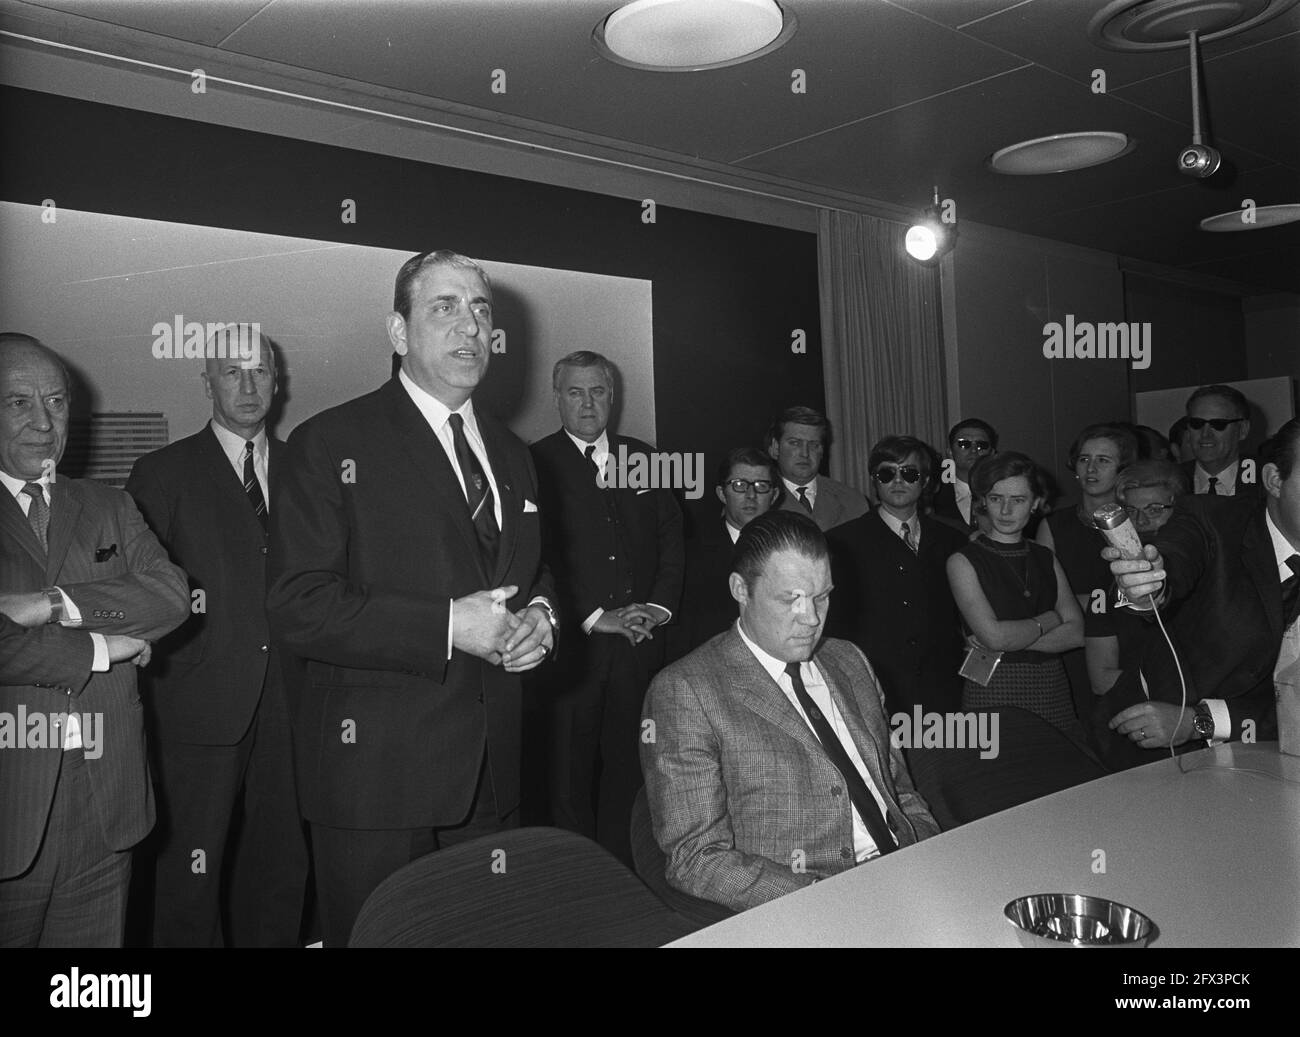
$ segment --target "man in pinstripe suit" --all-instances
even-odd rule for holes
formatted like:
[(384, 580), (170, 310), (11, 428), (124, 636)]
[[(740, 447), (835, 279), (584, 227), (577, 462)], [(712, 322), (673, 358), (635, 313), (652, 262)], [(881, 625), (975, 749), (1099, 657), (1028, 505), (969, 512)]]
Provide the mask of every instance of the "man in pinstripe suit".
[[(154, 825), (154, 806), (145, 754), (142, 711), (130, 658), (141, 656), (141, 645), (174, 629), (189, 613), (186, 575), (170, 561), (126, 494), (89, 481), (55, 477), (66, 441), (69, 387), (66, 370), (59, 357), (30, 336), (6, 333), (0, 337), (0, 610), (7, 618), (0, 640), (4, 655), (0, 691), (0, 946), (115, 946), (122, 942), (132, 848)], [(87, 631), (71, 639), (48, 627), (56, 625)]]
[(648, 692), (640, 751), (655, 836), (667, 858), (666, 878), (676, 889), (743, 911), (939, 832), (939, 827), (910, 780), (900, 749), (892, 747), (881, 693), (863, 653), (849, 642), (821, 638), (831, 587), (827, 540), (809, 517), (777, 509), (748, 522), (737, 541), (729, 583), (739, 607), (739, 623), (659, 673)]

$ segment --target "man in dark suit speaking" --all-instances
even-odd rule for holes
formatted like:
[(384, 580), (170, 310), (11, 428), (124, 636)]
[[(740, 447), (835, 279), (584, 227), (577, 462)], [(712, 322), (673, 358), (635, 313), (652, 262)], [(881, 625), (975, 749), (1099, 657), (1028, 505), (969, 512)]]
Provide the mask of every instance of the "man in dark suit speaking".
[(272, 632), (309, 663), (295, 728), (300, 797), (311, 831), (324, 943), (342, 947), (365, 898), (384, 877), (423, 854), (515, 824), (519, 799), (521, 703), (518, 673), (540, 664), (554, 639), (549, 575), (540, 566), (541, 539), (535, 474), (527, 450), (507, 428), (473, 406), (471, 396), (488, 369), (493, 322), (490, 284), (478, 264), (451, 251), (415, 255), (398, 272), (387, 331), (402, 364), (399, 374), (376, 391), (313, 417), (295, 430), (288, 442), (283, 473), (272, 488), (269, 610)]
[(637, 758), (637, 738), (642, 700), (651, 675), (664, 663), (665, 638), (656, 630), (677, 610), (682, 588), (684, 553), (681, 512), (669, 488), (624, 487), (616, 466), (638, 454), (648, 462), (653, 448), (642, 441), (606, 432), (615, 396), (614, 366), (600, 354), (581, 350), (558, 361), (553, 371), (553, 388), (563, 428), (532, 445), (543, 495), (545, 556), (556, 578), (564, 621), (581, 630), (568, 640), (558, 659), (551, 704), (550, 787), (554, 823), (595, 839), (630, 864), (630, 812), (641, 782)]
[[(90, 481), (67, 478), (56, 472), (67, 441), (69, 386), (66, 370), (58, 356), (28, 335), (0, 334), (0, 612), (31, 633), (16, 640), (11, 627), (0, 643), (6, 657), (0, 692), (0, 946), (119, 946), (123, 938), (131, 850), (154, 824), (154, 804), (145, 752), (144, 723), (132, 659), (144, 651), (139, 642), (157, 639), (181, 623), (190, 609), (185, 574), (172, 564), (126, 493)], [(41, 629), (55, 624), (87, 631), (72, 640)], [(76, 675), (68, 679), (67, 664), (75, 662)]]
[(667, 881), (687, 893), (742, 911), (933, 835), (940, 829), (913, 786), (900, 749), (892, 745), (881, 692), (862, 651), (848, 642), (821, 638), (832, 587), (827, 541), (809, 517), (776, 509), (747, 523), (737, 542), (729, 587), (739, 609), (738, 624), (660, 672), (647, 694), (641, 756), (655, 837), (667, 858)]
[[(213, 416), (199, 432), (139, 459), (126, 486), (171, 557), (187, 571), (197, 601), (187, 622), (159, 645), (147, 679), (151, 745), (159, 782), (161, 839), (155, 870), (154, 946), (293, 946), (298, 940), (307, 873), (307, 853), (295, 790), (290, 726), (277, 647), (271, 642), (265, 611), (269, 480), (279, 477), (283, 446), (265, 426), (277, 385), (275, 347), (251, 325), (229, 325), (210, 337), (202, 378)], [(237, 802), (245, 807), (237, 844), (228, 847)], [(228, 932), (223, 935), (221, 889), (229, 870)], [(202, 850), (202, 867), (196, 867), (195, 850)]]

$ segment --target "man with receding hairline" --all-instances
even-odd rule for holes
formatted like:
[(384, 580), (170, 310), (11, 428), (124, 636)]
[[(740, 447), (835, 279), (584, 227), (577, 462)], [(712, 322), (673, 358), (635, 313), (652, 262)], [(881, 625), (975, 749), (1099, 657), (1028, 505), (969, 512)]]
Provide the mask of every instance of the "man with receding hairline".
[[(290, 725), (279, 651), (270, 638), (265, 609), (268, 514), (272, 473), (278, 478), (284, 444), (270, 434), (266, 423), (278, 387), (275, 345), (253, 325), (228, 325), (209, 337), (201, 379), (212, 408), (210, 421), (196, 433), (137, 460), (126, 487), (169, 554), (189, 573), (192, 595), (202, 596), (185, 623), (155, 648), (155, 665), (147, 676), (150, 735), (160, 794), (160, 836), (155, 871), (153, 946), (292, 946), (297, 943), (307, 877), (307, 854), (294, 784)], [(243, 815), (237, 843), (232, 828), (238, 803)], [(203, 849), (205, 868), (194, 869), (194, 849)], [(222, 914), (229, 918), (229, 931), (223, 933)], [(228, 874), (229, 899), (221, 895)]]
[(881, 692), (865, 656), (850, 642), (822, 638), (832, 586), (827, 540), (808, 516), (774, 509), (748, 523), (738, 537), (728, 584), (740, 614), (733, 627), (659, 673), (647, 694), (641, 758), (655, 838), (666, 855), (668, 883), (691, 895), (744, 910), (938, 833), (938, 826), (910, 779), (900, 750), (892, 745)]
[[(67, 442), (70, 386), (63, 360), (29, 335), (4, 333), (0, 339), (0, 612), (7, 618), (0, 641), (6, 655), (0, 692), (0, 715), (49, 718), (50, 745), (19, 745), (0, 739), (0, 946), (120, 946), (123, 940), (131, 849), (152, 827), (155, 815), (134, 665), (148, 662), (148, 645), (183, 621), (189, 606), (184, 572), (172, 564), (127, 495), (89, 480), (70, 479), (56, 471)], [(83, 716), (90, 716), (92, 727), (83, 731)]]

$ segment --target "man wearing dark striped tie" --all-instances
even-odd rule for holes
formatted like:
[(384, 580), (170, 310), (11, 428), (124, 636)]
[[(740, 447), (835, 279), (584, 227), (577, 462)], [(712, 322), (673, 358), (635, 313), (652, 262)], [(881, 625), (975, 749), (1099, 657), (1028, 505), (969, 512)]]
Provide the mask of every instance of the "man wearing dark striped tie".
[[(275, 345), (254, 324), (224, 325), (207, 340), (201, 382), (212, 407), (211, 420), (198, 432), (138, 460), (127, 486), (158, 538), (191, 578), (192, 607), (187, 622), (158, 646), (146, 696), (150, 735), (160, 792), (160, 838), (155, 869), (153, 939), (156, 946), (288, 946), (298, 940), (307, 873), (306, 843), (295, 791), (288, 706), (279, 650), (271, 641), (265, 610), (269, 480), (277, 476), (283, 444), (268, 433), (268, 418), (277, 388)], [(237, 843), (232, 840), (232, 819), (242, 801), (243, 822)], [(222, 888), (228, 889), (229, 903), (223, 913)]]

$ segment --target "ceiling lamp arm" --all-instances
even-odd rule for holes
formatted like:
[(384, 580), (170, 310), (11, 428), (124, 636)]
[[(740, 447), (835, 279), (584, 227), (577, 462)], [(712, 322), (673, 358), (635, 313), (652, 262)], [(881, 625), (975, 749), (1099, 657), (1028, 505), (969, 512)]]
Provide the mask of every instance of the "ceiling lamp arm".
[(1202, 122), (1202, 111), (1198, 30), (1191, 30), (1188, 34), (1189, 39), (1193, 129), (1193, 145), (1204, 145)]

